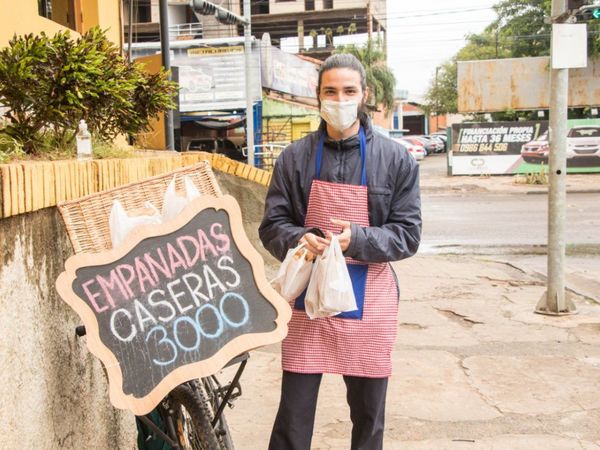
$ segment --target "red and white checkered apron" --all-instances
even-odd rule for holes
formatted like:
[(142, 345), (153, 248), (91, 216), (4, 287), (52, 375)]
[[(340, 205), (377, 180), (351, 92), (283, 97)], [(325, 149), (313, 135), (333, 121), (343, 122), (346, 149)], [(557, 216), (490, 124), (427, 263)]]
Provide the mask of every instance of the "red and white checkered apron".
[[(368, 270), (362, 320), (331, 317), (325, 318), (309, 319), (304, 310), (293, 309), (292, 319), (289, 324), (289, 332), (282, 344), (282, 370), (299, 373), (328, 373), (362, 377), (378, 378), (389, 377), (391, 373), (391, 352), (395, 341), (397, 329), (398, 293), (394, 277), (388, 263), (374, 263), (368, 265)], [(349, 221), (365, 227), (369, 226), (367, 187), (313, 180), (310, 193), (305, 226), (338, 233), (341, 229), (330, 222), (332, 218)], [(358, 262), (346, 257), (347, 263)]]

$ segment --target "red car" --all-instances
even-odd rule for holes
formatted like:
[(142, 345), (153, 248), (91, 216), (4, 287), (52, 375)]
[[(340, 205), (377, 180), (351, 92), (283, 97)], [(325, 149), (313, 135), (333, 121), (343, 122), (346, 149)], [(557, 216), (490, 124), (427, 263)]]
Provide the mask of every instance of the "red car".
[(548, 135), (547, 130), (535, 140), (527, 143), (522, 146), (521, 151), (521, 155), (524, 160), (529, 163), (539, 163), (543, 162), (547, 164), (549, 151), (550, 151), (548, 139)]

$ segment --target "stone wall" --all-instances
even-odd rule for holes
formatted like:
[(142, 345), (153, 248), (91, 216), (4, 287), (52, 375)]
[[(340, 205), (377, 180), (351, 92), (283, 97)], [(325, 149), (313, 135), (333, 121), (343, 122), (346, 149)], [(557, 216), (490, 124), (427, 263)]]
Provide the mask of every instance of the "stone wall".
[[(134, 418), (130, 412), (117, 410), (109, 403), (107, 381), (101, 364), (88, 350), (84, 339), (75, 337), (75, 327), (80, 323), (77, 315), (57, 295), (54, 284), (72, 250), (58, 210), (53, 207), (0, 220), (0, 329), (3, 335), (0, 341), (1, 368), (0, 375), (0, 396), (4, 405), (0, 410), (0, 428), (3, 432), (2, 448), (23, 449), (134, 449), (136, 434)], [(267, 263), (267, 277), (273, 277), (278, 263), (259, 244), (257, 231), (263, 212), (266, 187), (230, 174), (215, 172), (223, 193), (234, 195), (240, 204), (247, 234)]]
[(77, 315), (58, 297), (53, 284), (64, 267), (64, 261), (73, 253), (59, 214), (55, 207), (0, 220), (0, 317), (2, 368), (0, 372), (0, 397), (4, 401), (0, 412), (0, 427), (3, 431), (2, 447), (14, 449), (107, 449), (112, 448), (135, 449), (135, 423), (132, 413), (115, 410), (109, 402), (106, 378), (101, 364), (87, 349), (85, 338), (75, 337), (75, 327), (80, 323)]

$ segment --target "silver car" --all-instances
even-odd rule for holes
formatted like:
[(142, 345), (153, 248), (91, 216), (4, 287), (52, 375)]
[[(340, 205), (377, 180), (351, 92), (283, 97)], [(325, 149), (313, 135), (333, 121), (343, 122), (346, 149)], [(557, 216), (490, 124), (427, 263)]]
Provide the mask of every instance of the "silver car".
[(567, 136), (567, 157), (568, 159), (593, 156), (600, 157), (600, 126), (594, 125), (588, 125), (584, 126), (575, 126), (570, 129)]

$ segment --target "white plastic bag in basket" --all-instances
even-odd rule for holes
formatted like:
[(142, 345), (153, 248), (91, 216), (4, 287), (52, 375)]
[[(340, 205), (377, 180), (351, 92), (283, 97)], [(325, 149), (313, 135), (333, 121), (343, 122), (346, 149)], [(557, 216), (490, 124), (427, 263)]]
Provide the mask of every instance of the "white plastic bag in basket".
[(127, 236), (135, 227), (146, 224), (161, 224), (161, 215), (157, 208), (153, 206), (150, 202), (146, 202), (145, 205), (148, 210), (154, 211), (154, 213), (150, 215), (139, 215), (129, 216), (119, 200), (115, 200), (114, 199), (109, 218), (109, 224), (112, 246), (114, 248), (121, 244)]
[(183, 196), (179, 196), (176, 192), (176, 176), (174, 176), (172, 181), (169, 184), (165, 192), (163, 201), (162, 214), (163, 223), (175, 218), (175, 217), (193, 200), (201, 196), (200, 192), (196, 187), (193, 182), (188, 176), (184, 176), (183, 178), (185, 193)]

